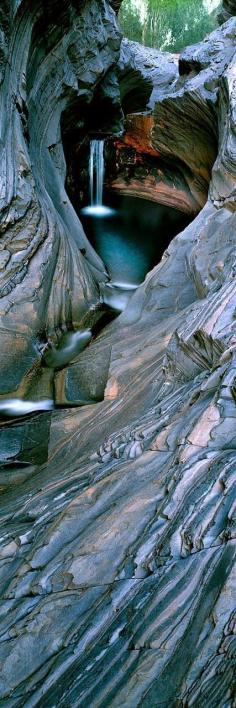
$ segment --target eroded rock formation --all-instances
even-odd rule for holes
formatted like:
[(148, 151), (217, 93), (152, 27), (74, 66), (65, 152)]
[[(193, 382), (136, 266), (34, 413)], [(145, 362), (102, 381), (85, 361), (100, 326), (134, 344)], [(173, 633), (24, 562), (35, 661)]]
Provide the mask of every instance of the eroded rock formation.
[[(29, 706), (143, 706), (234, 706), (235, 632), (235, 510), (234, 499), (235, 467), (236, 335), (235, 331), (236, 135), (235, 104), (236, 18), (232, 18), (200, 46), (185, 50), (174, 70), (181, 69), (169, 86), (157, 91), (151, 108), (152, 124), (147, 144), (162, 157), (183, 166), (182, 175), (191, 174), (191, 193), (198, 199), (199, 213), (186, 230), (174, 239), (160, 262), (133, 295), (125, 312), (109, 326), (70, 364), (57, 373), (43, 364), (42, 348), (49, 337), (55, 347), (60, 331), (91, 326), (100, 314), (99, 282), (105, 277), (103, 265), (89, 245), (63, 186), (66, 172), (60, 135), (60, 117), (64, 113), (65, 129), (71, 130), (69, 117), (80, 132), (80, 121), (99, 81), (118, 62), (120, 38), (109, 2), (49, 3), (49, 10), (40, 3), (19, 3), (10, 18), (5, 10), (1, 36), (2, 156), (1, 288), (1, 397), (47, 398), (53, 387), (60, 402), (74, 402), (83, 381), (84, 394), (92, 399), (105, 398), (98, 403), (1, 423), (1, 593), (0, 694), (2, 707)], [(199, 196), (206, 192), (210, 180), (208, 197), (203, 209)], [(140, 139), (134, 149), (140, 152)]]
[[(80, 223), (66, 194), (64, 186), (66, 167), (61, 141), (60, 124), (62, 114), (79, 119), (80, 105), (91, 101), (96, 84), (119, 56), (120, 35), (115, 22), (113, 11), (107, 2), (93, 2), (71, 5), (62, 2), (58, 11), (56, 2), (46, 10), (41, 3), (33, 3), (31, 8), (20, 4), (14, 16), (2, 78), (1, 90), (2, 96), (1, 128), (2, 138), (1, 175), (1, 342), (4, 369), (1, 378), (1, 395), (27, 396), (51, 398), (51, 374), (46, 368), (38, 373), (42, 349), (48, 338), (55, 342), (61, 329), (68, 327), (89, 326), (99, 312), (99, 297), (97, 283), (104, 275), (103, 264), (87, 242)], [(80, 254), (86, 243), (86, 259)]]
[[(147, 195), (154, 200), (174, 205), (179, 204), (179, 208), (194, 213), (198, 212), (206, 203), (212, 167), (217, 154), (218, 130), (218, 115), (217, 106), (219, 82), (235, 51), (233, 37), (235, 29), (233, 21), (212, 33), (203, 43), (186, 49), (179, 57), (166, 53), (163, 60), (163, 53), (140, 47), (131, 42), (123, 40), (120, 64), (120, 78), (122, 97), (127, 115), (125, 135), (122, 142), (117, 143), (118, 157), (118, 173), (113, 182), (113, 188), (140, 196)], [(132, 98), (134, 93), (139, 97), (138, 87), (143, 85), (149, 88), (148, 110), (132, 113)], [(126, 146), (134, 148), (133, 160), (129, 151), (125, 151)], [(150, 155), (156, 159), (151, 162)]]

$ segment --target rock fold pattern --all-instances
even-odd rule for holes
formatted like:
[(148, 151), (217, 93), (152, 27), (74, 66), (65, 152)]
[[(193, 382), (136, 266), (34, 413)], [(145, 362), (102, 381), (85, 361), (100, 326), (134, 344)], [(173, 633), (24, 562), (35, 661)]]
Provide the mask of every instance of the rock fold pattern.
[[(235, 258), (236, 212), (235, 192), (236, 118), (235, 104), (236, 18), (232, 17), (201, 44), (187, 49), (180, 57), (169, 87), (156, 88), (153, 103), (146, 110), (152, 121), (148, 145), (164, 159), (179, 161), (191, 181), (197, 201), (203, 189), (209, 194), (191, 224), (171, 242), (162, 259), (133, 295), (125, 312), (103, 330), (73, 362), (54, 375), (53, 369), (42, 364), (42, 349), (48, 339), (55, 347), (60, 333), (70, 327), (89, 328), (100, 312), (99, 281), (105, 277), (103, 264), (90, 247), (63, 185), (66, 171), (60, 133), (61, 115), (79, 117), (85, 102), (92, 101), (95, 86), (118, 66), (120, 39), (113, 8), (105, 1), (32, 3), (18, 1), (1, 8), (0, 82), (1, 98), (1, 391), (2, 397), (47, 398), (53, 387), (70, 389), (71, 401), (75, 400), (81, 376), (91, 399), (93, 387), (104, 390), (97, 403), (2, 421), (0, 428), (1, 543), (0, 554), (1, 609), (0, 614), (0, 704), (2, 708), (65, 707), (145, 707), (193, 706), (219, 708), (235, 706), (235, 595), (236, 299)], [(226, 9), (236, 13), (232, 0)]]

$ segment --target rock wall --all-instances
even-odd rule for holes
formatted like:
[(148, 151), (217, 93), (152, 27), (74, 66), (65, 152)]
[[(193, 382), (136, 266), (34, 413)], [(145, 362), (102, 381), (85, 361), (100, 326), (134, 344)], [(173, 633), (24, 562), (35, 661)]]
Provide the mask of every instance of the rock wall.
[[(122, 103), (126, 114), (126, 130), (122, 140), (116, 141), (117, 151), (116, 159), (117, 171), (112, 183), (114, 189), (169, 204), (194, 214), (206, 204), (212, 168), (216, 158), (218, 149), (218, 109), (217, 105), (220, 80), (235, 51), (232, 20), (211, 34), (203, 43), (186, 49), (178, 58), (174, 55), (147, 49), (123, 39), (119, 66)], [(141, 105), (139, 111), (132, 112), (133, 93), (140, 97), (139, 85), (149, 87), (149, 94), (146, 98), (146, 111)], [(134, 148), (133, 160), (127, 148)], [(150, 155), (156, 159), (150, 162)]]
[[(92, 0), (86, 3), (50, 3), (47, 10), (40, 2), (14, 4), (4, 12), (2, 37), (1, 114), (1, 224), (0, 281), (1, 307), (0, 320), (2, 358), (0, 392), (2, 396), (50, 398), (52, 394), (50, 376), (47, 370), (41, 372), (38, 391), (38, 372), (43, 347), (47, 341), (56, 342), (62, 329), (87, 326), (94, 320), (96, 309), (100, 317), (98, 280), (105, 277), (103, 264), (88, 243), (80, 223), (65, 191), (66, 166), (61, 140), (61, 116), (78, 121), (83, 104), (91, 102), (95, 88), (119, 56), (120, 38), (113, 11), (108, 2)], [(86, 258), (80, 253), (86, 245)]]
[[(160, 262), (137, 290), (123, 314), (100, 334), (73, 364), (63, 369), (66, 395), (74, 397), (80, 367), (90, 390), (104, 379), (105, 399), (99, 403), (1, 423), (1, 588), (0, 696), (3, 708), (26, 706), (92, 706), (103, 707), (234, 706), (235, 632), (235, 407), (236, 395), (235, 260), (236, 209), (235, 140), (236, 131), (235, 106), (236, 19), (231, 19), (209, 40), (183, 54), (180, 61), (181, 79), (153, 103), (154, 126), (151, 141), (154, 149), (182, 160), (197, 176), (198, 145), (202, 146), (198, 183), (206, 182), (204, 163), (207, 125), (217, 138), (218, 154), (213, 167), (207, 202), (189, 227), (174, 239)], [(11, 61), (2, 62), (2, 93), (8, 109), (1, 112), (7, 149), (0, 168), (7, 174), (3, 195), (2, 263), (19, 279), (2, 299), (2, 342), (6, 341), (7, 365), (2, 381), (8, 394), (26, 374), (32, 397), (34, 382), (35, 333), (41, 322), (53, 338), (60, 322), (67, 322), (67, 306), (74, 323), (80, 323), (93, 304), (97, 303), (97, 283), (104, 267), (91, 251), (85, 264), (75, 245), (79, 233), (83, 245), (85, 236), (62, 188), (65, 171), (60, 141), (59, 116), (70, 104), (75, 119), (79, 79), (81, 92), (89, 92), (117, 56), (119, 39), (108, 3), (51, 4), (53, 16), (17, 3), (13, 37), (5, 14), (3, 49), (6, 57), (11, 36)], [(94, 46), (93, 71), (85, 73), (83, 38), (89, 37), (88, 61)], [(37, 366), (37, 382), (42, 396), (46, 367)], [(197, 140), (191, 142), (191, 125)], [(212, 170), (207, 158), (206, 173)]]

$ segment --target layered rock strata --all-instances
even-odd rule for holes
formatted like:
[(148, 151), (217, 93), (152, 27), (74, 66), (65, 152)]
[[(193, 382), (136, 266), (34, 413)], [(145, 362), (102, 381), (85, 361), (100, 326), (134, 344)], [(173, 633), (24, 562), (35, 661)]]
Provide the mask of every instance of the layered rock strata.
[[(218, 114), (217, 105), (220, 80), (235, 51), (233, 39), (234, 31), (234, 19), (213, 33), (201, 44), (186, 49), (178, 58), (174, 55), (159, 53), (139, 46), (134, 43), (123, 40), (119, 66), (122, 103), (126, 113), (126, 130), (122, 142), (116, 143), (117, 151), (116, 161), (117, 172), (112, 183), (113, 189), (143, 197), (148, 196), (154, 200), (174, 205), (179, 203), (179, 208), (197, 213), (206, 203), (211, 172), (218, 151)], [(136, 96), (139, 96), (138, 86), (145, 86), (149, 94), (147, 109), (132, 113), (132, 103), (136, 85)], [(131, 159), (129, 150), (125, 152), (126, 147), (135, 149)], [(154, 166), (150, 165), (150, 156), (155, 157)]]
[[(40, 369), (44, 344), (52, 341), (56, 346), (58, 338), (65, 329), (86, 328), (100, 315), (99, 280), (105, 277), (103, 264), (89, 244), (64, 188), (66, 167), (61, 140), (61, 115), (79, 116), (80, 104), (91, 102), (96, 85), (119, 57), (120, 37), (113, 11), (108, 3), (92, 1), (83, 4), (51, 3), (47, 11), (41, 3), (20, 3), (12, 9), (12, 16), (6, 12), (3, 30), (10, 23), (9, 31), (2, 34), (2, 43), (5, 54), (2, 60), (1, 103), (1, 220), (0, 283), (1, 309), (0, 318), (2, 358), (0, 396), (29, 397), (52, 397), (49, 371)], [(81, 253), (86, 245), (86, 259)]]
[[(154, 103), (151, 145), (163, 155), (179, 158), (196, 174), (195, 193), (211, 171), (210, 161), (197, 158), (198, 144), (206, 145), (206, 126), (213, 131), (219, 151), (213, 167), (207, 202), (191, 224), (173, 240), (160, 262), (137, 290), (123, 314), (100, 334), (79, 357), (77, 364), (86, 374), (87, 394), (100, 382), (106, 396), (100, 403), (31, 417), (1, 425), (1, 568), (1, 594), (0, 691), (2, 708), (73, 706), (192, 706), (233, 707), (235, 692), (235, 456), (236, 346), (235, 315), (235, 248), (236, 220), (235, 197), (235, 111), (236, 19), (231, 19), (208, 41), (182, 54), (179, 65), (182, 78)], [(58, 131), (57, 100), (67, 101), (68, 90), (77, 99), (73, 70), (81, 78), (81, 33), (67, 58), (67, 34), (60, 40), (60, 29), (66, 18), (60, 15), (56, 32), (51, 16), (37, 17), (43, 38), (31, 56), (27, 100), (28, 109), (19, 109), (12, 99), (25, 75), (26, 48), (29, 44), (31, 12), (22, 5), (16, 10), (12, 61), (1, 65), (6, 78), (13, 71), (7, 114), (2, 113), (6, 140), (6, 192), (4, 196), (2, 263), (13, 243), (19, 264), (27, 247), (26, 271), (14, 269), (20, 274), (7, 303), (2, 297), (3, 328), (12, 379), (1, 377), (7, 392), (15, 390), (34, 362), (39, 306), (53, 342), (59, 322), (67, 323), (67, 305), (74, 323), (80, 323), (97, 301), (97, 284), (104, 268), (92, 251), (84, 265), (73, 238), (79, 228), (82, 244), (88, 244), (63, 190), (61, 145), (51, 133), (54, 123)], [(104, 44), (99, 45), (106, 68), (116, 61), (118, 50), (114, 16), (106, 3), (96, 3)], [(88, 28), (96, 38), (99, 21), (91, 25), (93, 3), (71, 4), (69, 21)], [(81, 91), (90, 91), (91, 82), (103, 73), (97, 53), (93, 75), (83, 74)], [(70, 391), (77, 392), (76, 361), (62, 370)], [(37, 371), (38, 391), (48, 390), (40, 360)], [(36, 120), (40, 124), (29, 153), (23, 140), (36, 132)], [(42, 102), (43, 90), (49, 93), (45, 121)], [(43, 267), (48, 272), (43, 281), (48, 296), (41, 299)], [(45, 49), (54, 65), (45, 72)], [(27, 377), (31, 398), (35, 377)], [(190, 143), (192, 122), (197, 141)], [(106, 45), (108, 28), (113, 50)], [(217, 58), (214, 65), (209, 64), (209, 53)], [(62, 45), (68, 71), (65, 77)], [(185, 146), (181, 119), (187, 132)], [(74, 225), (65, 216), (67, 206)], [(5, 48), (10, 35), (6, 24)], [(53, 3), (53, 18), (60, 8)]]

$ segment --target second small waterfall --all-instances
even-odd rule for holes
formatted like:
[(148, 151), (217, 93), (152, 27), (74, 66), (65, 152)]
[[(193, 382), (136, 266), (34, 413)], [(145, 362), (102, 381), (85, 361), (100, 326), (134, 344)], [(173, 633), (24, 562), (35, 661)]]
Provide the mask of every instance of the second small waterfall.
[(103, 202), (103, 193), (104, 171), (104, 140), (92, 140), (90, 144), (89, 172), (90, 182), (90, 202), (91, 206), (102, 206)]

